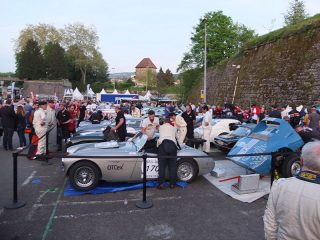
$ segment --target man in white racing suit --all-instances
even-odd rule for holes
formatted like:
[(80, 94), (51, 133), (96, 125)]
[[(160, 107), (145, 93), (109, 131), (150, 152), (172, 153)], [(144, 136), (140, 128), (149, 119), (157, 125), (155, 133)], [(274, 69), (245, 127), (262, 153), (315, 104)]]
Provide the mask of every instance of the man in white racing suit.
[(47, 102), (41, 101), (43, 102), (39, 102), (39, 106), (38, 110), (35, 111), (34, 115), (33, 124), (35, 131), (36, 134), (39, 139), (38, 144), (37, 151), (36, 155), (40, 155), (45, 153), (46, 143), (46, 136), (42, 137), (42, 136), (46, 134), (47, 128), (47, 123), (46, 125), (47, 119), (46, 113), (45, 111), (47, 108)]

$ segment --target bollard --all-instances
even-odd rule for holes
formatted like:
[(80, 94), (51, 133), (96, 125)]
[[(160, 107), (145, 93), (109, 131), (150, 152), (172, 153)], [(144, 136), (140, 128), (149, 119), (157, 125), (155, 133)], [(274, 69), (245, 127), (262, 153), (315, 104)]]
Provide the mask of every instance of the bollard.
[(147, 209), (152, 207), (153, 205), (152, 201), (149, 199), (148, 201), (146, 198), (146, 173), (147, 169), (146, 164), (147, 156), (145, 153), (143, 156), (143, 197), (142, 201), (137, 201), (136, 203), (136, 207), (143, 209)]
[(18, 199), (18, 193), (17, 184), (18, 186), (17, 180), (18, 182), (17, 175), (17, 163), (18, 153), (15, 152), (11, 155), (13, 155), (13, 202), (5, 206), (6, 209), (17, 209), (22, 207), (26, 205), (26, 202), (19, 202)]
[(46, 155), (48, 155), (49, 151), (49, 133), (47, 130), (46, 135)]
[(47, 131), (46, 134), (46, 148), (45, 152), (46, 150), (45, 154), (42, 159), (44, 161), (43, 165), (51, 165), (53, 164), (49, 162), (49, 156), (48, 158), (49, 150), (49, 132), (51, 131)]

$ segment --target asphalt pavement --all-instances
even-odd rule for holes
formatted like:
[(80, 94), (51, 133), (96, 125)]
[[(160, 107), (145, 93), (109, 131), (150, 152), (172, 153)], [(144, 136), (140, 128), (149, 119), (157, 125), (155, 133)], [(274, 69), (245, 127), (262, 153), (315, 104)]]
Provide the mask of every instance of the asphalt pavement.
[[(263, 239), (263, 223), (262, 218), (266, 203), (265, 199), (260, 199), (250, 204), (237, 201), (218, 190), (203, 177), (199, 177), (185, 188), (165, 189), (166, 190), (147, 189), (147, 198), (153, 201), (153, 208), (143, 210), (136, 207), (135, 203), (142, 200), (142, 190), (137, 190), (106, 194), (74, 196), (63, 196), (67, 181), (60, 167), (61, 159), (50, 159), (51, 166), (38, 161), (31, 161), (23, 157), (18, 157), (18, 196), (20, 201), (26, 201), (26, 205), (19, 209), (13, 210), (3, 209), (4, 206), (12, 201), (12, 152), (6, 151), (0, 145), (0, 240), (12, 239), (16, 240), (35, 239), (49, 240), (58, 239), (165, 239), (217, 239), (221, 240), (240, 239)], [(215, 150), (212, 154), (216, 160), (223, 160), (225, 155)], [(18, 148), (16, 132), (13, 145)]]

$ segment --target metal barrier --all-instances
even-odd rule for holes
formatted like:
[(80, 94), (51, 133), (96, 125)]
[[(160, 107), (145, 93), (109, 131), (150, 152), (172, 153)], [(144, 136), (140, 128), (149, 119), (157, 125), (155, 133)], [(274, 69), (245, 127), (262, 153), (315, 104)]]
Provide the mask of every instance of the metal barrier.
[[(132, 156), (80, 156), (82, 155), (75, 156), (71, 156), (67, 154), (69, 153), (48, 154), (48, 139), (46, 141), (46, 154), (45, 156), (47, 163), (50, 158), (81, 158), (86, 159), (90, 158), (113, 159), (132, 159), (143, 158), (143, 192), (142, 201), (137, 201), (136, 204), (137, 207), (143, 209), (152, 208), (153, 204), (151, 199), (147, 199), (146, 194), (146, 185), (147, 179), (146, 175), (147, 169), (147, 161), (146, 161), (148, 157), (157, 158), (172, 158), (176, 159), (181, 158), (187, 159), (188, 158), (214, 158), (211, 156), (167, 156), (149, 155), (143, 151), (140, 155)], [(28, 154), (22, 153), (25, 150), (31, 145), (29, 145), (18, 151), (12, 152), (13, 158), (13, 202), (5, 206), (6, 209), (17, 209), (22, 207), (26, 205), (26, 202), (18, 201), (17, 178), (17, 162), (18, 156), (28, 156)], [(52, 131), (54, 127), (51, 129), (38, 139), (39, 140), (45, 136), (48, 138), (48, 134)]]
[(6, 209), (17, 209), (22, 207), (26, 205), (26, 202), (20, 201), (18, 201), (18, 192), (17, 188), (18, 182), (17, 178), (18, 174), (17, 163), (18, 156), (29, 156), (26, 154), (20, 154), (27, 149), (33, 144), (37, 142), (41, 139), (45, 137), (46, 137), (46, 155), (48, 155), (48, 149), (49, 141), (48, 143), (49, 134), (55, 127), (55, 126), (52, 128), (34, 142), (32, 142), (28, 145), (19, 150), (12, 153), (13, 159), (13, 202), (5, 206)]

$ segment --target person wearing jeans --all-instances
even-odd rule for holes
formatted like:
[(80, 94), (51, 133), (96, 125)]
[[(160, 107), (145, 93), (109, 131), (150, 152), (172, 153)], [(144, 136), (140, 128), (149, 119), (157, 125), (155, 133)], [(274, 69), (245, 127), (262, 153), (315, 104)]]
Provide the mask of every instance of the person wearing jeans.
[(26, 114), (24, 109), (22, 105), (19, 105), (17, 108), (17, 114), (16, 112), (17, 118), (17, 131), (19, 139), (20, 147), (26, 146), (25, 130), (26, 126)]

